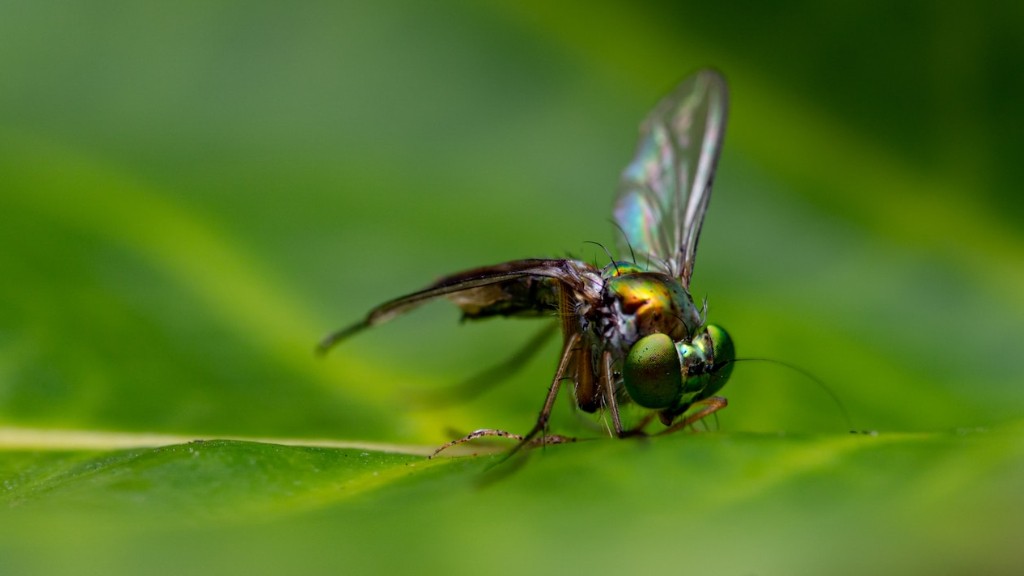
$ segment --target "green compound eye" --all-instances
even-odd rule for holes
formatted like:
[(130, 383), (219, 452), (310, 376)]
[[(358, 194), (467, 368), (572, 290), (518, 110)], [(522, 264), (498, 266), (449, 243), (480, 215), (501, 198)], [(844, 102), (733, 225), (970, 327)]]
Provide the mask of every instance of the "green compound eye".
[(623, 367), (623, 381), (630, 398), (639, 405), (647, 408), (660, 409), (674, 406), (680, 399), (682, 392), (681, 369), (679, 357), (674, 343), (668, 335), (658, 333), (649, 335), (637, 341), (629, 351)]
[(718, 392), (725, 384), (731, 374), (736, 356), (733, 341), (726, 331), (719, 326), (710, 323), (706, 329), (712, 345), (712, 356), (714, 360), (714, 369), (710, 374), (709, 382), (701, 397), (708, 397)]
[(713, 355), (716, 364), (729, 363), (735, 360), (735, 348), (732, 339), (724, 329), (717, 325), (713, 324), (709, 324), (706, 328), (707, 332), (711, 338), (713, 346)]

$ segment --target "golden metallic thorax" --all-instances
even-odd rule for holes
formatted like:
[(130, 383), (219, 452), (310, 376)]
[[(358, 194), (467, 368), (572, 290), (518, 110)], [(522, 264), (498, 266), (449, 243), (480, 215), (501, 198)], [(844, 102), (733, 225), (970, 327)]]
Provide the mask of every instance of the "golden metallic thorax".
[(656, 333), (666, 334), (676, 341), (688, 338), (700, 322), (690, 297), (677, 281), (661, 273), (647, 272), (639, 272), (620, 275), (607, 280), (604, 291), (613, 297), (618, 303), (622, 313), (631, 318), (634, 325), (637, 338)]

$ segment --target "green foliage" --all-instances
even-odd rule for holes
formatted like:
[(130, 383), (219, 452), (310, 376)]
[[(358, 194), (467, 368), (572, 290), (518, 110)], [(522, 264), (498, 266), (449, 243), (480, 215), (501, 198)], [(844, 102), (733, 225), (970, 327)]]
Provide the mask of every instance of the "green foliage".
[[(0, 469), (0, 572), (7, 574), (424, 572), (985, 573), (1020, 572), (1024, 478), (1024, 362), (1015, 345), (1024, 340), (1024, 205), (1020, 201), (1021, 162), (1020, 8), (998, 4), (973, 7), (676, 3), (419, 3), (396, 0), (379, 3), (230, 3), (142, 4), (24, 3), (0, 7)], [(708, 297), (710, 320), (730, 330), (740, 358), (774, 358), (809, 369), (842, 399), (860, 433), (851, 434), (828, 394), (797, 372), (770, 363), (740, 362), (723, 392), (731, 401), (708, 431), (640, 441), (599, 440), (549, 447), (505, 463), (495, 454), (427, 460), (422, 455), (456, 433), (486, 426), (525, 432), (541, 404), (557, 351), (547, 347), (505, 386), (458, 405), (431, 406), (423, 398), (505, 358), (538, 328), (522, 321), (458, 326), (453, 309), (438, 303), (359, 337), (322, 360), (311, 353), (319, 337), (382, 301), (420, 287), (441, 274), (516, 258), (573, 255), (600, 261), (606, 257), (584, 240), (615, 243), (607, 220), (618, 172), (630, 156), (637, 122), (674, 81), (706, 64), (722, 69), (733, 91), (730, 125), (694, 277), (696, 297)], [(553, 430), (600, 438), (600, 419), (584, 421), (559, 402)]]

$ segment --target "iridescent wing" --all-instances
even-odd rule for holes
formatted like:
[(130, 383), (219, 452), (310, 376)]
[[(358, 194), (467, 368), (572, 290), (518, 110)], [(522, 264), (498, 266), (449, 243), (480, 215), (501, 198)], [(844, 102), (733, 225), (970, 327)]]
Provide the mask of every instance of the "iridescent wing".
[(622, 229), (630, 247), (638, 256), (680, 280), (684, 287), (689, 288), (701, 226), (707, 208), (726, 123), (728, 96), (726, 83), (721, 74), (713, 70), (702, 70), (686, 79), (670, 94), (661, 100), (640, 126), (640, 137), (634, 158), (622, 174), (613, 213), (615, 221)]

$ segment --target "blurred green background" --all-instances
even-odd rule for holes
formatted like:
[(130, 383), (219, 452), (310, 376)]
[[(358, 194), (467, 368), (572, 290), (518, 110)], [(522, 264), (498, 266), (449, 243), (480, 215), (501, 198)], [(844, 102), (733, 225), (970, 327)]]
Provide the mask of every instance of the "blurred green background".
[[(3, 427), (379, 441), (431, 445), (477, 427), (527, 430), (536, 416), (558, 353), (553, 343), (507, 385), (470, 403), (425, 410), (414, 399), (499, 361), (534, 332), (534, 322), (510, 321), (458, 326), (458, 312), (442, 302), (369, 332), (319, 361), (311, 350), (323, 333), (359, 318), (373, 305), (421, 287), (442, 274), (523, 257), (605, 258), (585, 240), (615, 243), (609, 210), (619, 172), (632, 154), (638, 121), (680, 78), (704, 65), (721, 69), (731, 85), (730, 123), (694, 276), (694, 296), (708, 298), (710, 319), (729, 328), (741, 355), (795, 362), (828, 382), (860, 428), (915, 447), (848, 459), (847, 425), (827, 394), (797, 373), (768, 363), (740, 363), (724, 393), (731, 400), (713, 433), (651, 444), (596, 442), (552, 451), (484, 496), (466, 495), (474, 464), (448, 464), (444, 472), (340, 505), (330, 498), (293, 509), (262, 484), (269, 502), (231, 520), (200, 514), (206, 487), (190, 470), (155, 476), (143, 504), (131, 504), (112, 479), (90, 485), (75, 474), (71, 495), (49, 485), (6, 529), (5, 557), (23, 571), (76, 567), (83, 556), (106, 569), (136, 571), (180, 544), (194, 547), (197, 567), (339, 571), (350, 563), (452, 571), (531, 550), (530, 567), (556, 569), (570, 556), (592, 568), (732, 567), (734, 574), (831, 568), (841, 558), (851, 573), (872, 567), (856, 550), (884, 542), (876, 566), (904, 573), (987, 563), (994, 572), (1019, 566), (1020, 552), (997, 538), (1022, 528), (1020, 498), (1024, 354), (1024, 204), (1020, 196), (1024, 82), (1024, 5), (1007, 2), (957, 6), (920, 2), (886, 3), (488, 2), (378, 2), (2, 3), (0, 11), (0, 421)], [(1, 458), (10, 490), (102, 453), (34, 453), (9, 445)], [(779, 466), (779, 492), (744, 484), (750, 461)], [(796, 467), (838, 461), (835, 477), (809, 491)], [(369, 533), (369, 545), (324, 558), (312, 549)], [(57, 524), (92, 538), (49, 551), (45, 542)], [(424, 539), (406, 564), (389, 552), (399, 535)], [(322, 467), (292, 454), (278, 472), (316, 482), (298, 469)], [(719, 479), (722, 492), (691, 512), (706, 495), (698, 476)], [(249, 473), (227, 464), (212, 475), (229, 486)], [(947, 563), (913, 553), (954, 542)], [(517, 535), (499, 544), (478, 534), (492, 525)], [(578, 426), (566, 403), (558, 403), (558, 425)], [(192, 504), (148, 506), (169, 493)], [(382, 459), (373, 473), (410, 463)], [(665, 455), (682, 453), (691, 460), (665, 465)], [(146, 454), (177, 463), (174, 450)], [(237, 530), (254, 523), (260, 531), (252, 539)], [(807, 524), (820, 511), (828, 528)], [(127, 552), (99, 545), (124, 541)]]

